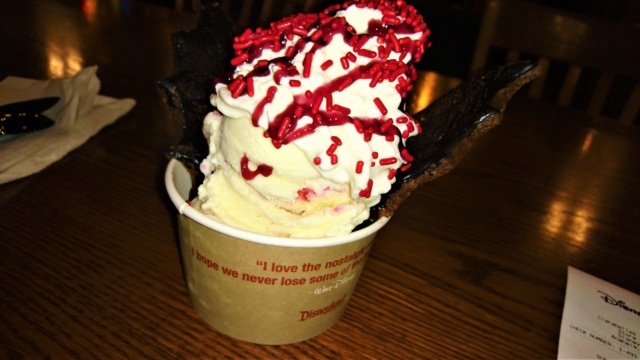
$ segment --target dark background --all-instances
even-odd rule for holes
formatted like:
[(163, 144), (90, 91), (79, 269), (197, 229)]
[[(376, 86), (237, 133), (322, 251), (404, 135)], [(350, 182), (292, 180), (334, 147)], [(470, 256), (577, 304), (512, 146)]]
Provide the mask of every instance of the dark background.
[[(431, 40), (433, 45), (426, 58), (418, 67), (425, 70), (433, 70), (445, 75), (467, 78), (484, 7), (486, 0), (410, 0), (409, 3), (416, 7), (423, 16), (432, 32)], [(640, 22), (640, 0), (529, 0), (529, 1), (572, 12), (606, 18), (619, 21)], [(239, 20), (244, 6), (251, 6), (248, 24), (252, 27), (267, 25), (259, 21), (264, 1), (258, 0), (220, 0), (221, 5), (225, 8), (232, 19)], [(303, 11), (306, 2), (302, 0), (274, 0), (275, 8), (267, 22), (275, 21), (284, 15)], [(130, 0), (129, 1), (151, 3), (161, 6), (177, 8), (184, 11), (193, 11), (199, 0)], [(327, 0), (310, 0), (310, 11), (317, 12), (334, 3), (343, 1)], [(239, 30), (243, 28), (243, 24), (239, 24)]]

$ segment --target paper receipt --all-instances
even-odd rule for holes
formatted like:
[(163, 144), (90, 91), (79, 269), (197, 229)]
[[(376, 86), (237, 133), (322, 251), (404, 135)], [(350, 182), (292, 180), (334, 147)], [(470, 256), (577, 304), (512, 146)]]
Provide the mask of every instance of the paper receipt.
[(559, 341), (558, 359), (598, 359), (602, 360), (623, 359), (640, 359), (640, 296), (593, 276), (569, 266), (566, 294)]

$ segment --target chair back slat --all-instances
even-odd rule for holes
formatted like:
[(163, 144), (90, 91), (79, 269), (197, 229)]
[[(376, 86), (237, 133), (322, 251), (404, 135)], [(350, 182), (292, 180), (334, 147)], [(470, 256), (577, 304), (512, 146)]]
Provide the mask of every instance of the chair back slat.
[(557, 105), (565, 107), (569, 107), (575, 90), (582, 71), (581, 67), (575, 65), (571, 65), (565, 77), (557, 100)]
[(539, 99), (541, 98), (548, 74), (550, 61), (545, 58), (538, 58), (538, 64), (541, 70), (541, 75), (532, 82), (529, 91), (529, 97), (535, 99)]
[(603, 106), (610, 91), (615, 76), (613, 73), (603, 72), (599, 77), (596, 84), (595, 89), (592, 96), (588, 106), (587, 111), (591, 113), (598, 114), (602, 111)]
[(636, 83), (622, 111), (620, 118), (621, 123), (625, 125), (631, 125), (636, 117), (640, 108), (640, 82), (636, 82)]

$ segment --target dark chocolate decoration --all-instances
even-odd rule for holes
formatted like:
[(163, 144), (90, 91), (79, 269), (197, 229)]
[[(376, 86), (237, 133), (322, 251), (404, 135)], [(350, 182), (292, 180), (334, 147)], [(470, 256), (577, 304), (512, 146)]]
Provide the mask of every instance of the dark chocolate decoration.
[(423, 132), (407, 140), (406, 147), (415, 159), (407, 171), (399, 173), (391, 191), (384, 195), (380, 203), (373, 207), (369, 221), (374, 221), (381, 216), (390, 216), (410, 194), (414, 190), (424, 183), (435, 179), (447, 173), (454, 168), (478, 138), (500, 123), (506, 104), (518, 89), (542, 73), (536, 63), (529, 61), (522, 61), (503, 66), (480, 75), (469, 81), (464, 83), (437, 99), (425, 109), (414, 115), (414, 119), (420, 122)]
[(182, 124), (183, 132), (181, 141), (169, 151), (169, 156), (175, 158), (183, 163), (192, 175), (193, 185), (191, 195), (195, 197), (195, 191), (204, 178), (203, 174), (199, 170), (199, 164), (208, 155), (208, 145), (202, 133), (202, 124), (204, 116), (214, 109), (208, 98), (212, 92), (212, 85), (215, 78), (220, 77), (230, 70), (229, 62), (233, 55), (232, 47), (235, 25), (224, 12), (216, 1), (208, 0), (202, 0), (200, 17), (196, 29), (186, 32), (180, 32), (173, 34), (174, 71), (173, 76), (158, 83), (165, 102), (175, 117), (175, 121)]

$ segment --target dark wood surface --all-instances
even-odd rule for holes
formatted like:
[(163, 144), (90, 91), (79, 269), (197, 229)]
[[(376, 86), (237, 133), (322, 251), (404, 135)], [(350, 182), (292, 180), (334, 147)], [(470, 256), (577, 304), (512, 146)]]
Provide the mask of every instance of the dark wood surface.
[(80, 66), (98, 65), (103, 95), (135, 98), (139, 104), (126, 116), (41, 173), (0, 186), (0, 359), (80, 359), (321, 358), (446, 358), (539, 359), (556, 357), (568, 264), (640, 294), (640, 241), (637, 229), (640, 218), (640, 133), (637, 129), (594, 123), (583, 115), (518, 98), (509, 105), (503, 124), (486, 136), (452, 173), (425, 185), (412, 195), (378, 236), (355, 293), (341, 321), (326, 333), (306, 342), (283, 346), (260, 346), (237, 341), (213, 331), (190, 309), (177, 248), (175, 212), (165, 193), (162, 181), (167, 149), (179, 139), (180, 124), (173, 123), (154, 85), (172, 72), (170, 33), (193, 26), (194, 15), (126, 1), (0, 1), (7, 11), (0, 13), (0, 79), (8, 75), (47, 78), (71, 75)]

